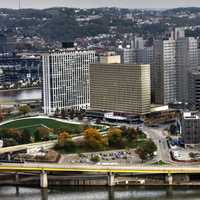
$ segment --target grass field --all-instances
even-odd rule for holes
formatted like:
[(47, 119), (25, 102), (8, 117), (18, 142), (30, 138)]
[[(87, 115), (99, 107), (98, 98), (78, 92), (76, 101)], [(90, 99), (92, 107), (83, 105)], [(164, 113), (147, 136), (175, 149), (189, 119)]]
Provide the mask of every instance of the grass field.
[(67, 129), (69, 133), (75, 134), (79, 134), (81, 132), (81, 128), (80, 125), (65, 123), (57, 121), (52, 119), (38, 118), (33, 118), (29, 119), (25, 119), (17, 120), (13, 122), (8, 123), (1, 126), (0, 125), (0, 129), (3, 128), (12, 128), (23, 129), (27, 129), (33, 134), (38, 127), (47, 127), (55, 130), (60, 129)]

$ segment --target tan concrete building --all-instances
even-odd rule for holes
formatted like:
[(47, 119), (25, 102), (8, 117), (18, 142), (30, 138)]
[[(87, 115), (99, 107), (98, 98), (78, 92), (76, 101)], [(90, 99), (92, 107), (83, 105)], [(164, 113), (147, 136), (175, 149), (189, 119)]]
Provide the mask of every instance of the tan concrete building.
[(120, 64), (121, 62), (121, 57), (120, 55), (116, 55), (116, 53), (114, 52), (107, 52), (107, 53), (100, 55), (100, 63), (103, 64)]
[(129, 113), (142, 114), (146, 113), (150, 111), (150, 65), (145, 65), (123, 64), (90, 64), (90, 91), (91, 109), (95, 109), (109, 111), (124, 112)]

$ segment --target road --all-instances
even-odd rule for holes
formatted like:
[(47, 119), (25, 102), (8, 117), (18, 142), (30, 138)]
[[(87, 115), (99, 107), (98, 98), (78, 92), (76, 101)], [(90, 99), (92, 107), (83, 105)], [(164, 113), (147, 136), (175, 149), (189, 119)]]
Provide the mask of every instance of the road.
[(170, 162), (172, 161), (170, 155), (170, 150), (167, 143), (166, 137), (163, 133), (163, 129), (159, 128), (155, 128), (145, 127), (144, 125), (143, 130), (148, 137), (152, 139), (157, 146), (158, 149), (157, 152), (156, 160), (159, 161), (161, 160), (165, 162)]
[(35, 163), (13, 164), (6, 164), (6, 163), (0, 165), (0, 172), (40, 172), (44, 171), (51, 172), (86, 172), (107, 173), (111, 172), (116, 173), (136, 173), (157, 174), (163, 174), (192, 173), (200, 173), (200, 166), (163, 166), (151, 165), (147, 166), (139, 164), (137, 165), (124, 165), (112, 166), (98, 165), (72, 164), (45, 164), (39, 163), (35, 164)]

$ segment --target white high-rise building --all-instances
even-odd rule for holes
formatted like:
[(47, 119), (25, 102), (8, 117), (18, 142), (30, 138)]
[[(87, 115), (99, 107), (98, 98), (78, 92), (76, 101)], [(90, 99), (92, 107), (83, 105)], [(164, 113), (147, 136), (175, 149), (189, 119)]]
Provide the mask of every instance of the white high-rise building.
[(189, 102), (189, 94), (188, 96), (189, 90), (189, 85), (188, 74), (190, 70), (195, 69), (198, 65), (198, 40), (192, 37), (186, 37), (184, 38), (180, 38), (176, 40), (176, 56), (177, 84), (177, 101), (184, 102)]
[(143, 49), (144, 48), (145, 40), (144, 41), (143, 37), (135, 37), (134, 39), (135, 47), (134, 45), (135, 49)]
[(176, 101), (176, 63), (175, 56), (176, 48), (176, 44), (175, 40), (169, 39), (167, 40), (158, 40), (154, 42), (154, 59), (152, 67), (152, 88), (154, 103), (161, 104), (167, 104)]
[(43, 78), (43, 108), (45, 114), (50, 114), (54, 113), (56, 109), (65, 109), (70, 108), (79, 109), (81, 108), (86, 109), (90, 107), (90, 100), (89, 65), (95, 62), (95, 51), (77, 51), (73, 49), (64, 49), (47, 53), (42, 56)]
[(185, 28), (183, 27), (176, 27), (171, 33), (171, 39), (172, 39), (176, 40), (180, 38), (184, 38), (185, 36)]

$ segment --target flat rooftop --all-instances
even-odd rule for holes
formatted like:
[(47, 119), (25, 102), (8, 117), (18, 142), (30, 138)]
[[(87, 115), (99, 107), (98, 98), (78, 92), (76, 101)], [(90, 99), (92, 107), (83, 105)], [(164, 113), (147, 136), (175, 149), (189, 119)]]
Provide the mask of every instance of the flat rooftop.
[(196, 112), (184, 112), (183, 114), (183, 118), (186, 119), (200, 119), (200, 113)]

